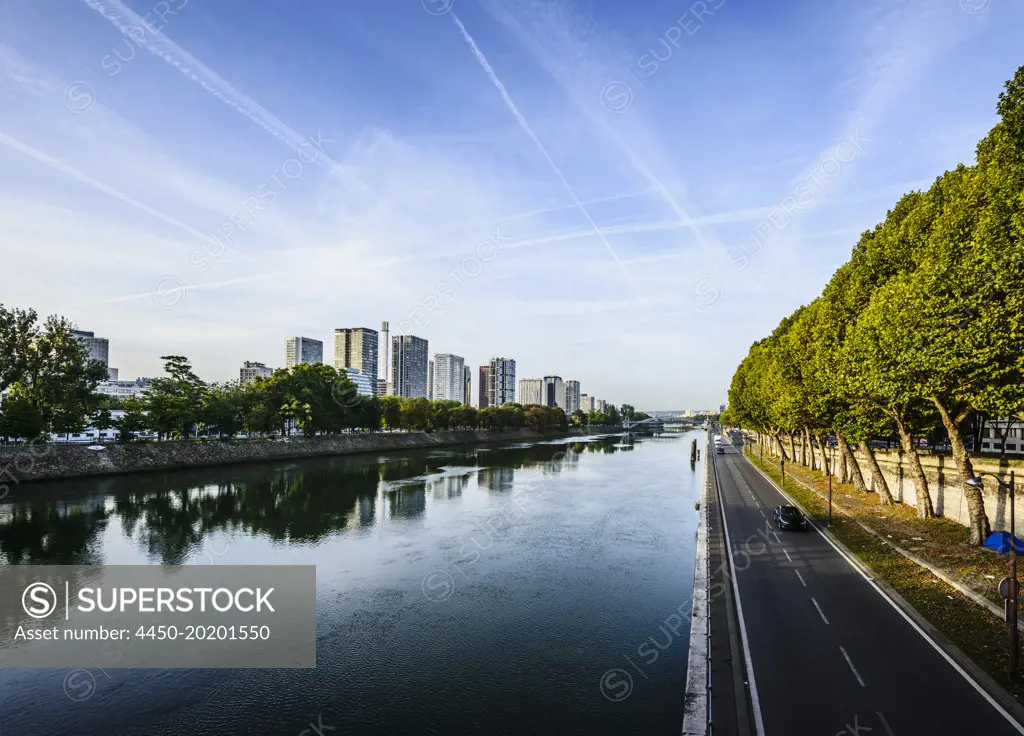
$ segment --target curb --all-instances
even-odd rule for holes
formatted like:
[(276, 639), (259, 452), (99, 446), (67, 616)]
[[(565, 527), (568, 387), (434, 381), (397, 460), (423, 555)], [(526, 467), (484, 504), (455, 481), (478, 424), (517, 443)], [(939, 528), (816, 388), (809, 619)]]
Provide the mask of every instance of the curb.
[(709, 713), (708, 701), (710, 696), (708, 678), (710, 665), (709, 660), (708, 633), (710, 624), (709, 617), (709, 575), (708, 564), (709, 548), (708, 527), (709, 509), (708, 502), (711, 478), (709, 457), (710, 441), (705, 448), (705, 461), (697, 533), (691, 615), (691, 623), (682, 736), (704, 736), (707, 732)]

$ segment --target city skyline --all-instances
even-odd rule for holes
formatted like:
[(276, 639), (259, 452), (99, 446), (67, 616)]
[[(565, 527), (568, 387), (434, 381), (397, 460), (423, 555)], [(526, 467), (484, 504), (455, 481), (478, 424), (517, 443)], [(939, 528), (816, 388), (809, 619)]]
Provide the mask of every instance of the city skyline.
[[(289, 368), (301, 363), (325, 362), (352, 378), (361, 394), (418, 396), (415, 362), (425, 354), (429, 342), (417, 336), (396, 335), (390, 340), (393, 348), (381, 347), (381, 341), (389, 335), (389, 323), (383, 320), (380, 332), (367, 328), (334, 328), (333, 360), (325, 360), (323, 341), (304, 336), (290, 336), (285, 339), (284, 367)], [(449, 353), (435, 354), (433, 359), (427, 358), (422, 397), (434, 400), (457, 400), (474, 407), (499, 406), (506, 402), (531, 403), (562, 408), (568, 415), (580, 407), (580, 380), (563, 380), (557, 376), (516, 381), (516, 360), (508, 357), (492, 357), (485, 366), (478, 366), (477, 391), (472, 390), (474, 383), (472, 366), (462, 357)], [(96, 337), (94, 332), (74, 329), (72, 334), (88, 349), (90, 359), (109, 362), (109, 339)], [(132, 395), (138, 390), (139, 381), (149, 381), (147, 377), (118, 381), (118, 369), (108, 367), (109, 380), (101, 384), (99, 392), (114, 395)], [(263, 361), (243, 360), (236, 376), (241, 383), (248, 383), (258, 377), (266, 378), (272, 375), (277, 366)], [(388, 388), (400, 384), (394, 373), (389, 381), (374, 375), (389, 363), (392, 352), (402, 356), (402, 366), (394, 369), (403, 373), (406, 388), (394, 391)], [(523, 399), (523, 385), (529, 386), (527, 400)], [(407, 350), (413, 362), (406, 371)], [(395, 349), (401, 343), (411, 347)], [(614, 404), (634, 402), (625, 400)]]

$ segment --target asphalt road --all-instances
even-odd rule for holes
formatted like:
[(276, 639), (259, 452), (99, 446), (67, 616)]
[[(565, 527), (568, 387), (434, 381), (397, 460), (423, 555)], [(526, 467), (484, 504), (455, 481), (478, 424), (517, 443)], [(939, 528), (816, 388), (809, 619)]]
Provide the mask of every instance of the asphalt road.
[(749, 649), (747, 655), (753, 671), (757, 709), (765, 736), (907, 736), (918, 734), (968, 736), (1024, 734), (1024, 728), (1012, 722), (949, 661), (821, 535), (812, 529), (806, 532), (773, 532), (772, 516), (775, 507), (786, 502), (778, 491), (728, 443), (725, 455), (714, 455)]

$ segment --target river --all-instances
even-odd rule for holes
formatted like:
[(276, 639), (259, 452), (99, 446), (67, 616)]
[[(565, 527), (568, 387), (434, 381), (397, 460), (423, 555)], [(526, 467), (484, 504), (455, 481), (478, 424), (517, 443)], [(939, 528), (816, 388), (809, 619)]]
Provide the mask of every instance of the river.
[(57, 734), (215, 736), (234, 734), (301, 736), (355, 734), (679, 734), (682, 720), (701, 463), (690, 468), (690, 441), (703, 445), (703, 432), (631, 438), (594, 436), (537, 443), (337, 457), (21, 486), (0, 503), (0, 564), (104, 565), (315, 564), (317, 568), (317, 669), (0, 670), (0, 735), (28, 736)]

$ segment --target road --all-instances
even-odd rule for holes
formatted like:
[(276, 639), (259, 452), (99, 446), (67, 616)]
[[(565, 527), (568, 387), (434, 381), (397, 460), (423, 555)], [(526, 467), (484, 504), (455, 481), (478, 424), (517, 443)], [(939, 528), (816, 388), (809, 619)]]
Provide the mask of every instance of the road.
[(751, 693), (759, 733), (768, 736), (907, 736), (919, 734), (966, 736), (1024, 734), (1024, 730), (1001, 713), (997, 704), (981, 692), (921, 634), (919, 630), (817, 531), (768, 533), (774, 507), (787, 502), (773, 485), (741, 456), (739, 449), (726, 444), (726, 454), (714, 455), (744, 624), (747, 654), (754, 681)]

